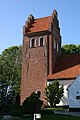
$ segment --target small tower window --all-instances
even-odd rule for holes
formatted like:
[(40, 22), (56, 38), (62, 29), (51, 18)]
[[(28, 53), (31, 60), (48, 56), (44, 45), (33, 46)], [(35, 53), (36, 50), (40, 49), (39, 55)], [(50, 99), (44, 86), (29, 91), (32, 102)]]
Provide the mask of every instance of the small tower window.
[(57, 41), (57, 52), (59, 52), (59, 45)]
[(54, 49), (56, 49), (56, 40), (54, 38)]
[(35, 47), (35, 39), (32, 39), (32, 47)]
[(36, 47), (36, 39), (35, 38), (31, 38), (30, 41), (30, 47)]
[(43, 38), (40, 38), (40, 46), (43, 46)]
[(38, 46), (44, 46), (44, 41), (43, 37), (39, 37), (38, 42)]

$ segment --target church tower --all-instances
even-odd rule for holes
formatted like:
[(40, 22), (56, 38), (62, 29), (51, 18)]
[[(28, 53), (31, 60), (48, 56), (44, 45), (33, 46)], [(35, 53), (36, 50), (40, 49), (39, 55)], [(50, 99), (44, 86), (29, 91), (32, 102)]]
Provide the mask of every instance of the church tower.
[(22, 62), (22, 72), (21, 89), (21, 105), (26, 98), (27, 97), (33, 92), (38, 92), (38, 90), (41, 94), (40, 95), (41, 101), (42, 99), (45, 103), (45, 94), (44, 94), (47, 83), (47, 76), (53, 74), (53, 70), (57, 56), (59, 56), (61, 53), (61, 40), (59, 24), (57, 11), (55, 10), (54, 10), (51, 16), (35, 19), (33, 15), (30, 15), (25, 23), (24, 27), (23, 28), (23, 45)]

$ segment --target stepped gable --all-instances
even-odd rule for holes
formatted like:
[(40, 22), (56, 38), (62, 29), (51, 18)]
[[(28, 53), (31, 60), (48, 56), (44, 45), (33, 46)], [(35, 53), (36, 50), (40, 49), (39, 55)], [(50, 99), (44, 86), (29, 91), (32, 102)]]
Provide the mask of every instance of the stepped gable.
[(30, 20), (28, 16), (28, 22), (27, 20), (23, 28), (23, 34), (26, 33), (30, 33), (44, 31), (49, 30), (49, 23), (51, 20), (51, 16), (47, 16), (49, 17), (46, 17), (35, 19)]
[(39, 18), (40, 19), (35, 19), (28, 31), (28, 33), (37, 32), (48, 30), (49, 30), (49, 23), (51, 19), (50, 15), (49, 17)]
[[(52, 16), (49, 16), (36, 19), (34, 17), (32, 14), (30, 15), (25, 23), (25, 25), (23, 27), (23, 34), (25, 34), (28, 33), (26, 34), (32, 33), (45, 31), (49, 31), (52, 30), (53, 26), (52, 25), (56, 19), (58, 23), (59, 21), (57, 19), (58, 15), (56, 10), (54, 10), (52, 14)], [(55, 22), (55, 24), (56, 24), (56, 23)], [(54, 27), (55, 27), (55, 26), (54, 25)]]

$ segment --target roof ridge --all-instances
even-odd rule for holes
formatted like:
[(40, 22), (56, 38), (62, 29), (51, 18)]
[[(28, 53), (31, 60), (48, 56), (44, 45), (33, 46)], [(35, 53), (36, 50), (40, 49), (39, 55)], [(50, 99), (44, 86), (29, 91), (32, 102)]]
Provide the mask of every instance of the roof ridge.
[(44, 16), (46, 17), (42, 17), (34, 19), (34, 20), (41, 19), (48, 18), (52, 16)]

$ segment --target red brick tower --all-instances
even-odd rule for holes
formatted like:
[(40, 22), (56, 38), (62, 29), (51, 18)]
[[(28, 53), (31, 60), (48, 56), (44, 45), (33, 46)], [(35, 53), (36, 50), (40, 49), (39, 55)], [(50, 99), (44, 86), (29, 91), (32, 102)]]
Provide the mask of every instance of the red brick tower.
[(60, 55), (61, 51), (60, 52), (61, 46), (61, 40), (59, 24), (57, 17), (57, 13), (55, 9), (52, 14), (52, 16), (44, 17), (45, 18), (34, 19), (33, 15), (30, 15), (23, 28), (23, 45), (22, 62), (22, 72), (21, 89), (21, 105), (26, 98), (27, 97), (33, 92), (41, 91), (41, 98), (44, 102), (45, 100), (45, 96), (44, 94), (47, 83), (47, 76), (52, 74), (53, 73), (53, 69), (57, 56)]

